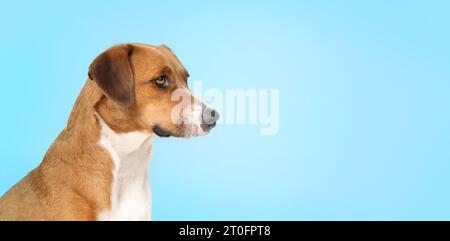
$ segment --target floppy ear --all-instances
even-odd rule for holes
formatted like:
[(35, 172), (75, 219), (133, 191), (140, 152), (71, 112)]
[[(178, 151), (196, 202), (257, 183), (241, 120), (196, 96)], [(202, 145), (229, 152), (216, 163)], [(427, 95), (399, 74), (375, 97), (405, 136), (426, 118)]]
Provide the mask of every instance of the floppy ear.
[(122, 107), (129, 107), (134, 104), (135, 96), (135, 92), (134, 88), (135, 86), (133, 72), (131, 67), (130, 58), (132, 47), (132, 45), (121, 45), (115, 46), (107, 50), (94, 59), (89, 68), (89, 78), (95, 81), (97, 84), (103, 91), (106, 96)]

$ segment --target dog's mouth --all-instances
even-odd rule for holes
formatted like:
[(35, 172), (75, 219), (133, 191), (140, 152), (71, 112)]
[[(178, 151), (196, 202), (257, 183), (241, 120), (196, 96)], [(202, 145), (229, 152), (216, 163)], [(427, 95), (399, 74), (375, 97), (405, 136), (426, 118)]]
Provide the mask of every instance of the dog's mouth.
[(173, 134), (172, 133), (168, 131), (157, 125), (152, 128), (154, 129), (152, 129), (155, 134), (160, 137), (169, 137)]
[(175, 128), (175, 131), (170, 131), (165, 128), (161, 127), (161, 126), (157, 124), (153, 126), (152, 130), (157, 136), (162, 137), (172, 137), (170, 136), (181, 138), (189, 138), (203, 135), (209, 132), (209, 130), (205, 130), (201, 127), (196, 125), (190, 125), (186, 126), (182, 125)]

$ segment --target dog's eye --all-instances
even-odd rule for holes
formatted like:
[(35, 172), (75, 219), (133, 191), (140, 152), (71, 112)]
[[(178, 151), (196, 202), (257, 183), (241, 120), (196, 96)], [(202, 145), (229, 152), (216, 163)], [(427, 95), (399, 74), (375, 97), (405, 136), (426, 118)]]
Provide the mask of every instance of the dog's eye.
[(153, 80), (155, 81), (153, 81), (158, 87), (163, 88), (167, 88), (168, 86), (168, 77), (164, 75), (162, 76), (161, 76)]

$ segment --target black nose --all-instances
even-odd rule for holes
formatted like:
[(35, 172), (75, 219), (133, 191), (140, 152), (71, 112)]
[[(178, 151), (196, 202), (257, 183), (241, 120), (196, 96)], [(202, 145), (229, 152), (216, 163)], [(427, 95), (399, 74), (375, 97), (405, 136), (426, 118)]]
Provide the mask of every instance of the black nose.
[(207, 107), (207, 108), (204, 109), (202, 118), (202, 122), (201, 126), (204, 131), (208, 131), (212, 129), (212, 128), (216, 126), (216, 123), (220, 116), (218, 112), (215, 110)]

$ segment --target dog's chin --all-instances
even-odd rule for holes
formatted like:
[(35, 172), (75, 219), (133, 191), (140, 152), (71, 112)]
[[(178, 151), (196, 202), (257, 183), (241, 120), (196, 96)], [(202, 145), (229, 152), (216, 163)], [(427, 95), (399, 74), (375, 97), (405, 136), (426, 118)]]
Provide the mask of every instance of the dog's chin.
[(186, 125), (185, 128), (183, 136), (185, 138), (197, 137), (202, 136), (208, 134), (209, 131), (205, 131), (200, 125)]

